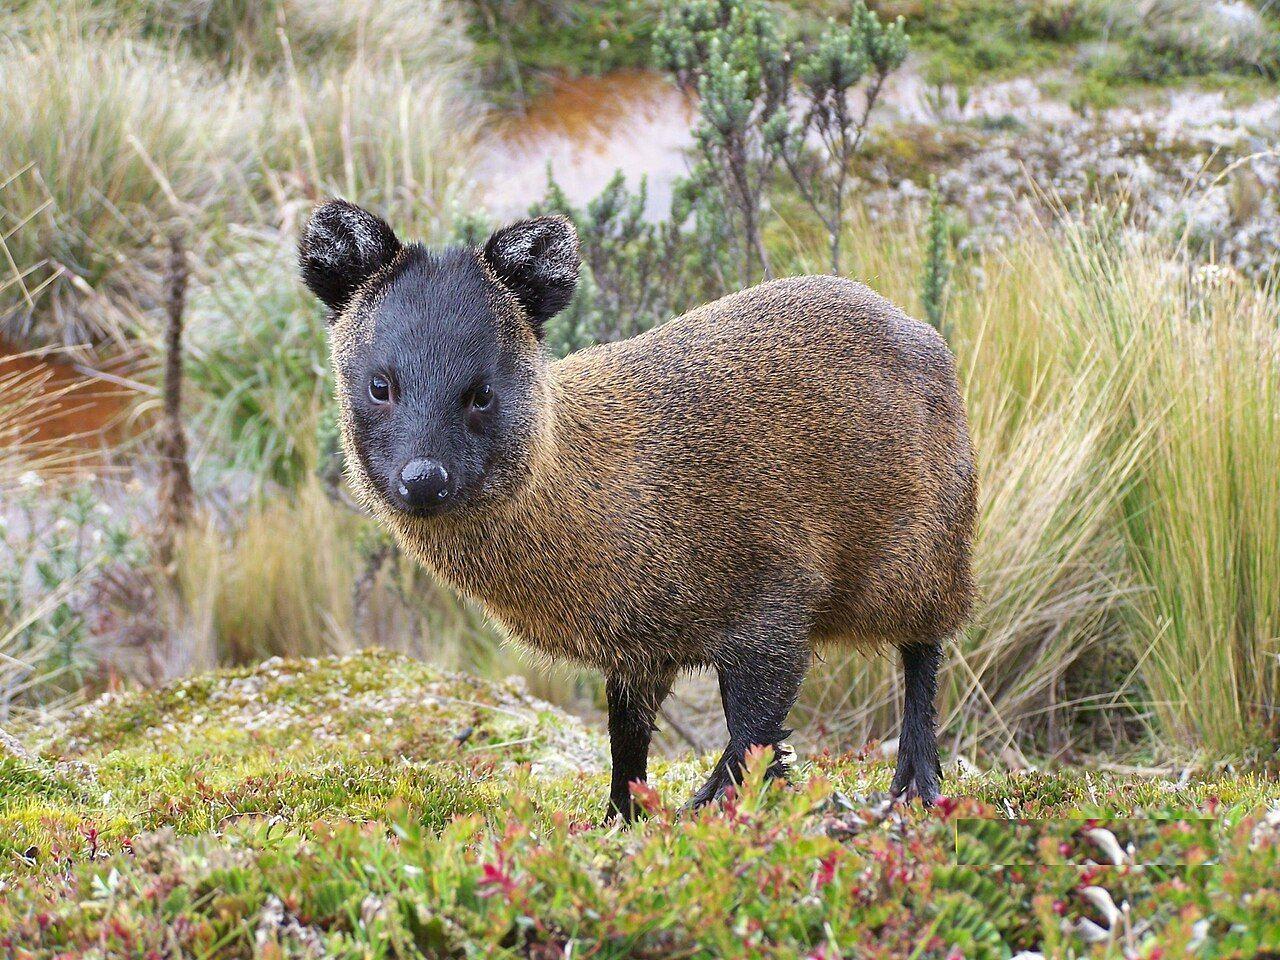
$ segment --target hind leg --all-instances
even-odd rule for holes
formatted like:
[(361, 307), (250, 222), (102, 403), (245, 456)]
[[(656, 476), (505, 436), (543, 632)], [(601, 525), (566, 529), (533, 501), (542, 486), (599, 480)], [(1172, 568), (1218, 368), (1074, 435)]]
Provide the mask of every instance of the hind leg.
[(773, 617), (767, 618), (748, 636), (736, 636), (717, 664), (721, 694), (730, 740), (707, 781), (690, 802), (695, 807), (719, 799), (730, 786), (740, 782), (746, 753), (753, 746), (774, 746), (775, 755), (767, 773), (769, 777), (785, 776), (786, 765), (777, 748), (791, 733), (783, 726), (796, 699), (809, 662), (808, 619), (802, 614), (779, 616), (776, 610)]
[(931, 805), (939, 798), (941, 772), (936, 739), (934, 705), (937, 683), (937, 674), (941, 658), (941, 646), (936, 641), (901, 647), (905, 689), (904, 708), (896, 770), (892, 783), (891, 791), (895, 799), (919, 797), (925, 805)]

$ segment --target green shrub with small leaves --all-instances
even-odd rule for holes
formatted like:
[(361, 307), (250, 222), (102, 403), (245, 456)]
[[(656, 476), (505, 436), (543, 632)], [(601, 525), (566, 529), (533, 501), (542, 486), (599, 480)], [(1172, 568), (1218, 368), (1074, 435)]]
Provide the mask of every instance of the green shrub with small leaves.
[(946, 337), (946, 303), (951, 269), (948, 220), (936, 181), (931, 183), (926, 232), (925, 257), (921, 291), (921, 299), (928, 322)]
[(696, 204), (706, 194), (714, 194), (729, 221), (728, 234), (736, 261), (738, 286), (746, 286), (773, 273), (763, 238), (764, 205), (769, 182), (779, 161), (790, 119), (787, 112), (790, 100), (790, 52), (776, 15), (760, 0), (738, 3), (731, 0), (677, 0), (667, 7), (655, 32), (655, 55), (660, 65), (670, 73), (681, 88), (698, 96), (699, 122), (694, 130), (695, 149), (688, 194)]
[[(889, 76), (903, 64), (909, 45), (902, 18), (886, 25), (861, 2), (852, 3), (848, 23), (830, 19), (811, 45), (796, 52), (796, 97), (803, 112), (799, 121), (786, 130), (780, 154), (800, 195), (826, 229), (830, 242), (830, 270), (837, 275), (842, 271), (841, 241), (851, 182), (851, 167), (862, 146), (870, 119)], [(862, 109), (855, 112), (853, 93), (865, 81)], [(820, 147), (815, 150), (808, 145), (815, 137)]]
[(19, 490), (6, 501), (6, 510), (0, 517), (0, 720), (6, 720), (16, 708), (56, 700), (80, 688), (97, 667), (98, 659), (92, 635), (94, 626), (90, 600), (100, 571), (114, 564), (136, 565), (141, 559), (141, 545), (134, 541), (126, 526), (87, 484), (59, 489), (33, 471), (21, 477)]
[(583, 208), (575, 207), (549, 173), (546, 197), (529, 211), (532, 216), (557, 213), (570, 218), (579, 235), (583, 264), (578, 287), (568, 308), (550, 322), (546, 340), (552, 352), (561, 356), (594, 343), (618, 341), (641, 333), (724, 291), (712, 260), (714, 243), (705, 242), (696, 222), (687, 229), (688, 209), (682, 211), (677, 198), (668, 217), (656, 222), (646, 218), (647, 186), (643, 178), (633, 193), (620, 170), (600, 194)]
[[(788, 36), (788, 26), (773, 8), (759, 0), (743, 3), (726, 0), (671, 0), (655, 32), (655, 58), (683, 90), (697, 94), (699, 121), (695, 129), (695, 162), (683, 195), (693, 208), (708, 206), (726, 222), (723, 237), (728, 243), (739, 287), (773, 275), (771, 257), (763, 236), (772, 181), (780, 170), (786, 171), (830, 238), (830, 268), (835, 274), (841, 271), (841, 234), (850, 189), (850, 167), (859, 150), (887, 77), (903, 63), (909, 45), (902, 18), (886, 25), (860, 1), (851, 5), (847, 19), (829, 19), (812, 40)], [(864, 106), (855, 111), (851, 95), (865, 82)]]

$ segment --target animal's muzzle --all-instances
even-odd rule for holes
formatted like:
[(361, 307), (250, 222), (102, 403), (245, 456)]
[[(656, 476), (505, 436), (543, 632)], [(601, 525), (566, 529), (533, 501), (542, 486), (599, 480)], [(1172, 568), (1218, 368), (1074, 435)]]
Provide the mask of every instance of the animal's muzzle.
[(431, 459), (416, 458), (410, 460), (401, 467), (396, 484), (396, 492), (407, 510), (417, 513), (424, 514), (437, 512), (447, 506), (454, 493), (453, 479), (443, 464)]

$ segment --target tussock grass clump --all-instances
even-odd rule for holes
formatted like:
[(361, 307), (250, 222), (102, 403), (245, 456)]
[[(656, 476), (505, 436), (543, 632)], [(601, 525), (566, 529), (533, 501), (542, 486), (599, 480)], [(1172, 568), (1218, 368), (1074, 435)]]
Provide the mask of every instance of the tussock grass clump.
[[(975, 562), (982, 598), (973, 626), (957, 639), (943, 677), (941, 711), (958, 741), (1002, 752), (1030, 743), (1050, 751), (1070, 745), (1083, 732), (1068, 719), (1095, 717), (1107, 726), (1112, 748), (1135, 741), (1145, 721), (1168, 754), (1239, 754), (1274, 729), (1280, 704), (1280, 486), (1269, 464), (1280, 432), (1280, 297), (1275, 289), (1217, 266), (1197, 266), (1178, 246), (1105, 219), (1032, 228), (958, 272), (951, 298), (949, 331), (965, 385), (983, 485)], [(860, 736), (890, 733), (898, 694), (895, 664), (853, 660), (809, 691), (815, 717), (836, 709), (836, 728)], [(923, 251), (919, 233), (860, 224), (852, 231), (858, 275), (895, 300), (912, 306)]]
[(100, 32), (80, 33), (73, 27), (49, 25), (0, 49), (0, 68), (7, 79), (0, 89), (0, 174), (9, 180), (0, 193), (0, 235), (5, 236), (6, 286), (0, 293), (0, 319), (6, 336), (22, 339), (36, 335), (70, 344), (120, 333), (131, 318), (130, 305), (152, 306), (161, 255), (155, 242), (158, 224), (177, 217), (200, 217), (210, 203), (225, 202), (226, 185), (243, 177), (252, 158), (255, 134), (242, 94), (192, 64), (167, 58), (146, 45)]
[[(1280, 448), (1280, 300), (1271, 289), (1259, 290), (1231, 275), (1209, 268), (1165, 280), (1164, 295), (1181, 317), (1150, 310), (1150, 322), (1133, 330), (1134, 340), (1149, 341), (1150, 360), (1127, 405), (1136, 429), (1153, 420), (1141, 467), (1123, 500), (1126, 542), (1138, 591), (1133, 604), (1137, 650), (1159, 729), (1170, 744), (1194, 744), (1216, 755), (1256, 746), (1272, 751), (1280, 717), (1280, 481), (1275, 468), (1275, 451)], [(1163, 272), (1148, 261), (1137, 266), (1137, 285), (1150, 284), (1153, 309)]]
[(187, 658), (190, 667), (252, 663), (274, 656), (317, 656), (371, 647), (394, 650), (446, 669), (464, 670), (488, 677), (523, 676), (532, 692), (560, 704), (578, 704), (592, 696), (598, 684), (571, 669), (548, 669), (506, 644), (484, 614), (437, 583), (416, 564), (401, 556), (372, 521), (333, 499), (317, 480), (307, 479), (293, 487), (260, 495), (243, 514), (226, 521), (209, 515), (179, 538), (174, 566), (180, 603), (171, 613), (176, 656)]
[(442, 238), (470, 188), (466, 160), (480, 128), (484, 110), (465, 85), (466, 72), (461, 57), (436, 62), (430, 71), (415, 72), (398, 62), (377, 65), (359, 56), (339, 72), (316, 65), (298, 69), (290, 58), (287, 77), (279, 91), (280, 111), (274, 126), (274, 146), (266, 158), (273, 178), (286, 195), (300, 192), (311, 198), (330, 195), (355, 196), (384, 215), (404, 223), (406, 231), (429, 240)]
[(356, 621), (353, 576), (368, 562), (361, 548), (360, 518), (332, 505), (317, 484), (308, 484), (286, 495), (253, 505), (235, 529), (225, 533), (214, 520), (187, 532), (178, 543), (177, 560), (181, 589), (196, 623), (206, 625), (215, 654), (212, 663), (247, 663), (271, 656), (301, 656), (345, 651), (355, 647)]
[(179, 44), (226, 67), (246, 66), (270, 72), (283, 60), (280, 38), (282, 30), (289, 38), (295, 55), (310, 62), (342, 62), (358, 54), (384, 61), (399, 61), (413, 68), (456, 59), (462, 24), (458, 22), (459, 11), (441, 0), (171, 0), (96, 0), (97, 13), (117, 27), (170, 44)]
[[(297, 221), (320, 195), (354, 195), (429, 238), (438, 236), (466, 195), (468, 159), (483, 112), (470, 86), (465, 31), (444, 3), (411, 4), (394, 0), (358, 4), (305, 0), (274, 4), (136, 3), (112, 8), (83, 1), (69, 6), (33, 3), (4, 22), (18, 27), (0, 48), (0, 68), (7, 80), (0, 94), (0, 259), (0, 330), (12, 338), (71, 344), (134, 335), (156, 305), (164, 226), (181, 222), (211, 269), (247, 234), (270, 235), (282, 247), (291, 247)], [(202, 39), (262, 66), (256, 69), (197, 55)]]

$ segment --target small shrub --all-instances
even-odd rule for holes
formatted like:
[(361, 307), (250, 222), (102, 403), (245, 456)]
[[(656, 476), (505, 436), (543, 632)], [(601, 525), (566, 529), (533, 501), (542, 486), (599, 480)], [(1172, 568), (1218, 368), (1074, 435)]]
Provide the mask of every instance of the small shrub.
[(949, 223), (936, 182), (930, 185), (929, 208), (926, 223), (926, 238), (925, 261), (921, 287), (921, 296), (926, 318), (933, 327), (946, 336), (945, 314), (950, 274)]
[(1059, 43), (1078, 42), (1093, 37), (1103, 21), (1099, 0), (1027, 0), (1027, 32), (1036, 39)]
[(1109, 77), (1104, 69), (1089, 69), (1069, 96), (1069, 104), (1074, 111), (1082, 116), (1087, 115), (1090, 111), (1099, 112), (1113, 108), (1119, 104), (1121, 95), (1113, 78)]
[(574, 207), (550, 175), (546, 197), (531, 209), (530, 214), (560, 213), (573, 221), (579, 235), (584, 264), (579, 286), (568, 309), (553, 319), (546, 337), (552, 351), (560, 356), (594, 343), (615, 341), (639, 334), (724, 291), (715, 284), (704, 245), (696, 228), (685, 230), (676, 206), (668, 219), (654, 224), (643, 217), (648, 194), (643, 179), (635, 194), (630, 192), (620, 171), (599, 195), (581, 209)]
[[(851, 5), (848, 23), (830, 19), (816, 40), (796, 55), (795, 77), (798, 81), (803, 119), (784, 135), (782, 159), (799, 193), (826, 229), (831, 243), (831, 273), (841, 274), (841, 241), (853, 163), (865, 138), (870, 120), (886, 80), (905, 60), (908, 42), (901, 18), (886, 26), (861, 2)], [(861, 113), (853, 113), (853, 91), (866, 79)], [(816, 137), (822, 146), (816, 152), (808, 146), (811, 137)]]
[(7, 498), (5, 514), (0, 517), (0, 719), (6, 719), (16, 707), (51, 702), (79, 691), (98, 669), (100, 650), (94, 645), (97, 615), (90, 600), (101, 568), (113, 563), (138, 563), (141, 555), (127, 528), (112, 517), (112, 513), (87, 485), (57, 486), (32, 470), (21, 476), (17, 493)]
[[(810, 42), (787, 38), (781, 18), (762, 2), (731, 3), (720, 0), (673, 0), (666, 8), (655, 34), (655, 56), (683, 90), (696, 94), (700, 121), (694, 132), (696, 162), (682, 193), (686, 202), (700, 213), (704, 228), (709, 217), (725, 222), (720, 234), (735, 261), (738, 287), (774, 275), (763, 235), (770, 183), (779, 166), (789, 173), (802, 199), (826, 230), (830, 239), (830, 268), (835, 274), (841, 271), (841, 238), (850, 182), (850, 167), (860, 148), (886, 79), (906, 59), (907, 39), (901, 18), (886, 27), (861, 1), (850, 6), (846, 20), (829, 19)], [(850, 95), (861, 85), (865, 86), (862, 109), (854, 113)]]
[(738, 285), (744, 287), (773, 275), (763, 237), (765, 192), (779, 159), (789, 121), (790, 73), (788, 52), (777, 17), (759, 0), (739, 4), (728, 0), (676, 0), (667, 6), (655, 35), (655, 57), (685, 91), (697, 94), (700, 121), (694, 131), (696, 158), (686, 195), (696, 204), (711, 193), (717, 208), (728, 220), (726, 233), (736, 262)]
[(331, 399), (326, 322), (298, 280), (291, 245), (283, 238), (274, 237), (262, 244), (243, 244), (220, 256), (217, 279), (194, 289), (189, 308), (186, 375), (193, 389), (193, 418), (199, 435), (208, 438), (217, 467), (237, 469), (259, 485), (267, 483), (294, 485), (316, 468), (318, 455), (316, 440), (321, 418)]

